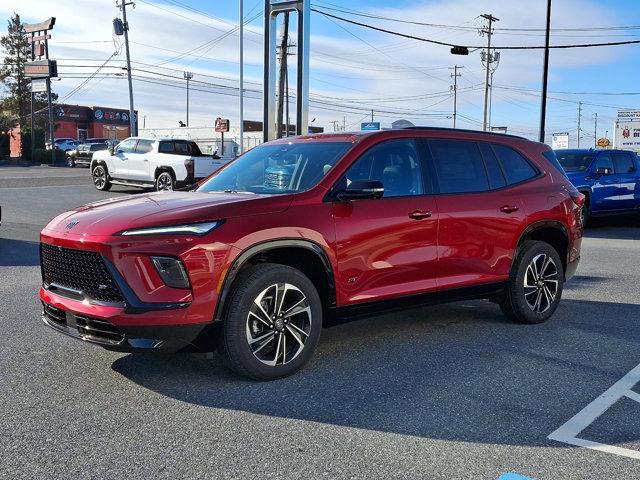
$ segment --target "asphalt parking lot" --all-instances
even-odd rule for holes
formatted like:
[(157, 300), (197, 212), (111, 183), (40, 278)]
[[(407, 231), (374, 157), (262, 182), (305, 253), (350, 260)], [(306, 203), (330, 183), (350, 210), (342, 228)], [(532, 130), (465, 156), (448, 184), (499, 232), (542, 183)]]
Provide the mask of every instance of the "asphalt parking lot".
[(594, 221), (585, 236), (578, 276), (567, 285), (557, 314), (546, 325), (514, 325), (503, 319), (497, 306), (483, 301), (458, 303), (366, 319), (325, 330), (313, 362), (299, 374), (271, 383), (255, 383), (237, 377), (223, 368), (218, 358), (201, 355), (134, 355), (114, 353), (57, 334), (41, 324), (39, 299), (38, 232), (50, 218), (69, 208), (97, 199), (138, 192), (117, 187), (107, 194), (94, 190), (87, 169), (0, 167), (0, 325), (0, 478), (433, 478), (496, 479), (510, 472), (537, 479), (590, 479), (637, 478), (640, 455), (640, 271), (640, 216)]

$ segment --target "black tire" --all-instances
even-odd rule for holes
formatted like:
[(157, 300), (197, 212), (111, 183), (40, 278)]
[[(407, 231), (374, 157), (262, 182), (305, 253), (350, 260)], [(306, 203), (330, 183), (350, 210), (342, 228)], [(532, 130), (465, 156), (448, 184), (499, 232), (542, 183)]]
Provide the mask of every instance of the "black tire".
[[(532, 324), (542, 323), (551, 317), (557, 308), (561, 298), (564, 280), (564, 274), (562, 262), (558, 253), (550, 244), (540, 241), (526, 241), (521, 247), (514, 263), (507, 288), (501, 304), (501, 308), (506, 317), (517, 323)], [(539, 269), (543, 275), (536, 275)], [(551, 263), (544, 264), (549, 258)]]
[[(256, 380), (272, 380), (288, 376), (299, 370), (312, 356), (318, 343), (322, 327), (322, 305), (316, 288), (310, 280), (297, 269), (277, 264), (260, 264), (251, 267), (240, 273), (231, 290), (228, 303), (223, 316), (223, 339), (222, 352), (226, 365), (238, 374)], [(280, 317), (276, 315), (269, 317), (270, 314), (278, 311), (297, 311), (295, 315)], [(262, 319), (270, 319), (271, 327), (266, 322), (256, 317), (253, 312), (260, 314), (260, 308), (268, 316), (260, 315)], [(274, 287), (283, 296), (278, 300), (273, 298)], [(267, 365), (265, 361), (273, 361), (275, 365)], [(271, 309), (274, 304), (279, 304), (280, 308)], [(250, 338), (253, 339), (254, 347), (250, 347)], [(254, 302), (258, 298), (262, 299), (259, 304)], [(296, 304), (304, 296), (302, 303)], [(299, 333), (303, 329), (306, 336)], [(294, 288), (287, 290), (287, 285)]]
[(75, 168), (76, 166), (75, 160), (70, 156), (68, 156), (67, 159), (67, 164), (69, 168)]
[(173, 191), (175, 188), (175, 181), (174, 177), (172, 173), (168, 171), (163, 171), (157, 174), (155, 185), (155, 191)]
[(106, 166), (102, 164), (97, 164), (99, 165), (94, 166), (92, 172), (92, 178), (94, 182), (94, 186), (101, 191), (109, 191), (112, 185), (109, 180), (108, 170)]

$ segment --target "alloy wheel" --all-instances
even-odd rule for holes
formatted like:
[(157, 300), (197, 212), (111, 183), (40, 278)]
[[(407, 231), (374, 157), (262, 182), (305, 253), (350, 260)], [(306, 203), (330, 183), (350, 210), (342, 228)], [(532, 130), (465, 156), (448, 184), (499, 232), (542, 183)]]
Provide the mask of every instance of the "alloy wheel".
[(527, 267), (524, 278), (524, 294), (526, 302), (530, 309), (539, 314), (546, 312), (553, 304), (558, 293), (559, 280), (558, 275), (558, 269), (553, 259), (549, 256), (545, 254), (540, 254), (535, 256)]
[(290, 283), (277, 283), (266, 288), (254, 299), (246, 319), (246, 336), (249, 347), (255, 357), (264, 364), (270, 366), (284, 365), (294, 360), (303, 350), (311, 331), (312, 313), (306, 297), (300, 289)]
[(93, 177), (94, 185), (95, 185), (97, 189), (101, 189), (105, 186), (106, 182), (106, 173), (103, 167), (99, 166), (94, 169), (93, 173)]
[(161, 173), (157, 180), (157, 190), (160, 191), (169, 191), (173, 190), (173, 180), (170, 174), (166, 173)]

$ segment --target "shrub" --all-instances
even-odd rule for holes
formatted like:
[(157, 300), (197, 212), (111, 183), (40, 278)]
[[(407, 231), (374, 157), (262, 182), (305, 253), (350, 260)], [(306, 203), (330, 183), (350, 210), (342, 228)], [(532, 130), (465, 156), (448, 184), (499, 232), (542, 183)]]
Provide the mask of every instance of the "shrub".
[[(35, 149), (33, 153), (33, 158), (31, 158), (31, 162), (37, 164), (51, 164), (51, 150), (43, 149)], [(65, 152), (58, 149), (55, 150), (56, 158), (56, 164), (59, 165), (65, 163)], [(31, 152), (27, 151), (23, 157), (24, 158), (28, 158)]]

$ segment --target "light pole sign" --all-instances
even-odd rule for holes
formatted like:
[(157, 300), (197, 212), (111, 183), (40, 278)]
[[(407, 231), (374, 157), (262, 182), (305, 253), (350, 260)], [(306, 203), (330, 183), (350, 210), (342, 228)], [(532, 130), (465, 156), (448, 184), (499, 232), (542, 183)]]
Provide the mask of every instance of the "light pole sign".
[(380, 122), (362, 122), (361, 125), (361, 130), (364, 131), (375, 131), (380, 130)]
[(219, 117), (215, 119), (215, 124), (214, 128), (215, 132), (221, 133), (221, 148), (220, 155), (223, 156), (224, 154), (224, 133), (229, 131), (230, 123), (229, 119), (223, 119)]

